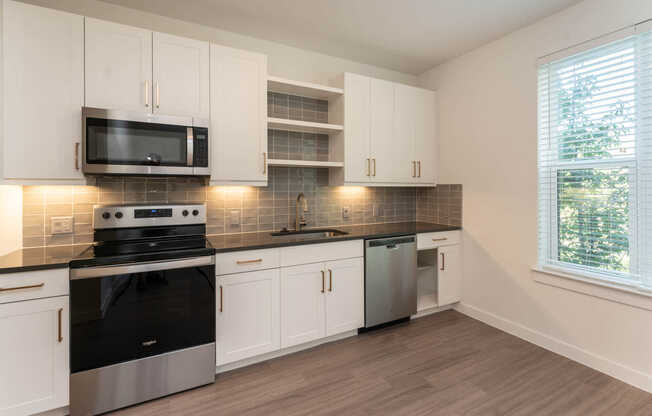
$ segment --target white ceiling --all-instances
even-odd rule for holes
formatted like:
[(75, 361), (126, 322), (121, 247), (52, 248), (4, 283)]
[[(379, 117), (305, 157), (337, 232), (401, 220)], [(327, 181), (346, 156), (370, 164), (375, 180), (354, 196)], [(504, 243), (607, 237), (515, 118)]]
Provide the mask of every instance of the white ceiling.
[(419, 74), (446, 60), (464, 53), (576, 3), (581, 0), (182, 0), (101, 0), (111, 3), (197, 23), (343, 58), (413, 74)]

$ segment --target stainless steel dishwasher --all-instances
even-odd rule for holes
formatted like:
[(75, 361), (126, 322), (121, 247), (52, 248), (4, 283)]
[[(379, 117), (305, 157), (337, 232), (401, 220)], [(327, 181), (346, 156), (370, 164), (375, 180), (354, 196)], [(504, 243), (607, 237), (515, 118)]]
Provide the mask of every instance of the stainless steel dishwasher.
[(365, 328), (371, 327), (409, 317), (417, 312), (417, 258), (416, 235), (369, 240), (365, 241)]

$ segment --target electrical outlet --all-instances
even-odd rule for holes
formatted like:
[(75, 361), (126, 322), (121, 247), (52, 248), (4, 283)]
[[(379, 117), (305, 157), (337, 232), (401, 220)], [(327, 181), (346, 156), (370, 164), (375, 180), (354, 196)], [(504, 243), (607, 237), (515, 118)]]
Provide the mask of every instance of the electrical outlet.
[(345, 205), (342, 209), (342, 218), (344, 219), (348, 219), (350, 216), (350, 207), (346, 206)]
[(240, 224), (240, 211), (238, 210), (231, 210), (229, 214), (230, 218), (230, 225), (233, 226), (239, 226)]
[(67, 234), (73, 232), (73, 216), (64, 216), (62, 217), (51, 217), (51, 234)]

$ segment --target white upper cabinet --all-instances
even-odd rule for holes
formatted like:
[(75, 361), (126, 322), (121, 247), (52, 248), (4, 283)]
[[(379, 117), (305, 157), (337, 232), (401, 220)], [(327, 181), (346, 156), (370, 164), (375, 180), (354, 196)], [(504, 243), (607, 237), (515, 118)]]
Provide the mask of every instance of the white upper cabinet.
[(81, 161), (75, 159), (81, 144), (81, 108), (83, 104), (83, 62), (84, 26), (83, 17), (59, 11), (7, 0), (4, 4), (3, 22), (4, 78), (4, 126), (3, 173), (4, 179), (17, 180), (31, 180), (44, 182), (60, 180), (68, 181), (80, 181), (84, 178), (80, 171)]
[(370, 92), (371, 102), (370, 107), (371, 161), (371, 177), (374, 182), (392, 182), (400, 176), (400, 168), (394, 159), (394, 155), (396, 143), (394, 139), (394, 105), (395, 93), (394, 84), (385, 80), (372, 79)]
[(370, 151), (371, 129), (370, 115), (371, 107), (371, 78), (349, 73), (344, 74), (344, 86), (345, 94), (344, 98), (345, 142), (345, 182), (363, 183), (371, 182), (371, 170)]
[(0, 304), (0, 416), (14, 416), (29, 415), (69, 405), (69, 318), (68, 295), (49, 298)]
[(393, 141), (392, 152), (394, 165), (396, 169), (390, 181), (403, 183), (410, 182), (417, 177), (417, 157), (415, 154), (415, 143), (416, 119), (415, 115), (417, 104), (417, 88), (400, 84), (394, 84), (395, 97)]
[(152, 32), (147, 30), (104, 21), (86, 17), (85, 30), (85, 74), (86, 96), (85, 105), (91, 107), (147, 112), (152, 110)]
[(437, 119), (437, 108), (436, 93), (433, 91), (415, 88), (414, 91), (416, 95), (415, 118), (415, 152), (414, 159), (418, 162), (416, 182), (422, 184), (426, 184), (435, 185), (438, 181), (438, 152), (437, 129), (436, 121)]
[(222, 46), (211, 44), (210, 87), (211, 117), (211, 184), (267, 185), (267, 59), (265, 55), (240, 50)]
[(393, 185), (435, 185), (437, 181), (437, 154), (436, 105), (435, 92), (419, 88), (348, 73), (344, 73), (344, 138), (345, 158), (344, 175), (334, 175), (338, 184)]
[(174, 115), (199, 117), (209, 119), (209, 43), (156, 32), (153, 35), (153, 109), (155, 113)]

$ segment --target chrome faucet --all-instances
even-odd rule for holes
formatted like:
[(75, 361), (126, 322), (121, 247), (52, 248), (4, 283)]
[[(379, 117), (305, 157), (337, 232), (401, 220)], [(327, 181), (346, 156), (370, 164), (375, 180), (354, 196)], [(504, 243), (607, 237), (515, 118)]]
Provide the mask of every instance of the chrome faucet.
[(296, 204), (296, 208), (295, 229), (296, 231), (300, 231), (302, 226), (307, 225), (306, 220), (303, 214), (300, 217), (299, 212), (300, 207), (302, 204), (302, 212), (308, 212), (308, 206), (307, 201), (303, 193), (299, 193)]

